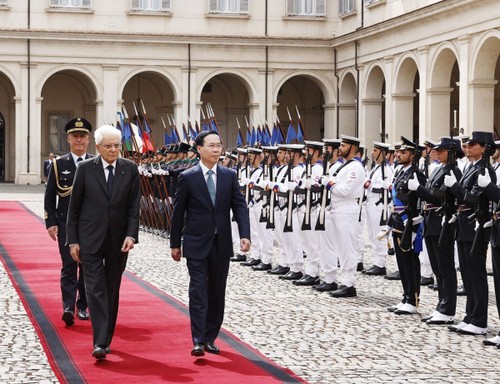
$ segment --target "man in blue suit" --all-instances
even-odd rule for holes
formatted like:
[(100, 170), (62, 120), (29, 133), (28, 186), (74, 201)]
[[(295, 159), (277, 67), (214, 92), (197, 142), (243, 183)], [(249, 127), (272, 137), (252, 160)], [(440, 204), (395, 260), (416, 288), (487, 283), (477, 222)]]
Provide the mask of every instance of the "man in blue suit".
[[(176, 261), (180, 260), (184, 251), (190, 276), (189, 291), (189, 306), (192, 338), (194, 346), (191, 352), (191, 356), (203, 356), (205, 351), (218, 354), (220, 349), (214, 344), (220, 330), (223, 321), (225, 301), (225, 292), (230, 260), (233, 253), (231, 233), (231, 210), (238, 224), (241, 250), (248, 251), (250, 247), (250, 230), (248, 209), (242, 194), (234, 171), (217, 165), (222, 149), (220, 137), (213, 131), (203, 131), (195, 138), (195, 146), (200, 156), (200, 163), (194, 167), (181, 173), (179, 177), (175, 196), (171, 230), (170, 244), (172, 258)], [(181, 250), (181, 239), (183, 233), (183, 250)]]

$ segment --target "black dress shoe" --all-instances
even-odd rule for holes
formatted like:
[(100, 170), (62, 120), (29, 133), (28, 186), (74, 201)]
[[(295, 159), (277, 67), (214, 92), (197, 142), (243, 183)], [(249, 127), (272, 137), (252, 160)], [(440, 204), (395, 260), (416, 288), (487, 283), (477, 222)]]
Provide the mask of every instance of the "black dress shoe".
[(356, 297), (357, 295), (356, 289), (353, 287), (348, 287), (344, 285), (341, 285), (336, 291), (330, 292), (330, 296), (338, 298), (345, 297)]
[(319, 283), (319, 277), (315, 277), (305, 274), (301, 279), (293, 281), (293, 284), (300, 286), (313, 286)]
[(337, 284), (334, 282), (330, 283), (322, 282), (321, 284), (313, 286), (313, 290), (314, 289), (321, 292), (334, 291), (336, 291), (338, 288)]
[(191, 356), (204, 356), (205, 352), (204, 351), (204, 344), (202, 343), (194, 343), (193, 349), (191, 351)]
[(289, 271), (287, 274), (280, 276), (280, 279), (287, 280), (297, 280), (301, 279), (303, 275), (302, 272), (295, 272)]
[(72, 311), (68, 309), (65, 309), (62, 316), (62, 320), (66, 323), (67, 326), (70, 326), (74, 324), (74, 315)]
[(371, 275), (373, 276), (377, 275), (379, 276), (383, 276), (387, 274), (386, 269), (385, 267), (381, 267), (374, 265), (371, 267), (361, 272), (367, 275)]
[(272, 269), (272, 267), (271, 263), (266, 264), (261, 262), (261, 263), (257, 265), (252, 267), (252, 270), (259, 271), (267, 271)]
[(106, 357), (106, 352), (105, 347), (97, 345), (93, 348), (92, 357), (93, 357), (98, 360), (107, 358)]
[(434, 284), (434, 279), (431, 275), (431, 277), (424, 277), (422, 276), (420, 280), (420, 285), (423, 286)]
[(260, 264), (261, 263), (260, 259), (254, 259), (252, 258), (247, 261), (241, 263), (240, 265), (245, 266), (256, 266)]
[(465, 296), (466, 294), (465, 290), (463, 285), (462, 285), (457, 288), (457, 296)]
[(268, 271), (269, 274), (278, 275), (283, 275), (287, 274), (290, 270), (290, 268), (279, 265), (278, 266)]
[(246, 256), (238, 253), (239, 254), (235, 254), (234, 256), (230, 258), (230, 261), (237, 262), (247, 261), (246, 260)]
[(81, 320), (89, 320), (89, 315), (87, 311), (83, 309), (77, 309), (76, 314), (77, 318)]
[(105, 348), (105, 352), (106, 354), (110, 354), (111, 352), (110, 346), (106, 346)]
[(400, 275), (399, 271), (396, 271), (390, 274), (387, 274), (385, 277), (385, 279), (390, 280), (400, 280)]
[(215, 354), (219, 354), (220, 352), (219, 348), (213, 343), (215, 342), (206, 342), (204, 346), (205, 347), (205, 351), (209, 353)]
[(361, 262), (360, 261), (357, 265), (357, 269), (355, 269), (359, 272), (363, 271), (364, 269), (363, 263)]

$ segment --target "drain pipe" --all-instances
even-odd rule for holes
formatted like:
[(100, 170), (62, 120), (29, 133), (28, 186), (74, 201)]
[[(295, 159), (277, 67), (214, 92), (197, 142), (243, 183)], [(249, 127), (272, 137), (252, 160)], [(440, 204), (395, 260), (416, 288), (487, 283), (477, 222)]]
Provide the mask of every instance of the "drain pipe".
[(336, 138), (340, 138), (340, 129), (339, 125), (340, 119), (340, 113), (339, 108), (340, 100), (339, 89), (340, 91), (339, 83), (339, 79), (337, 67), (337, 51), (335, 47), (334, 49), (334, 75), (336, 79)]
[(360, 75), (358, 65), (358, 42), (356, 39), (355, 44), (355, 59), (356, 81), (356, 106), (355, 127), (355, 136), (358, 137), (359, 133), (359, 83), (359, 79)]
[(190, 118), (190, 109), (191, 103), (190, 105), (191, 99), (191, 54), (191, 45), (192, 44), (188, 43), (188, 112), (187, 114)]
[[(28, 63), (27, 72), (27, 84), (28, 88), (27, 93), (27, 103), (28, 101), (27, 108), (27, 173), (30, 174), (30, 127), (30, 120), (31, 110), (30, 112), (31, 88), (30, 81), (31, 75), (30, 73), (31, 69), (31, 65), (30, 42), (30, 37), (27, 40), (27, 65)], [(30, 30), (31, 12), (31, 1), (29, 0), (28, 1), (27, 29)]]
[[(266, 59), (265, 66), (265, 115), (266, 121), (270, 120), (268, 114), (268, 90), (269, 84), (268, 86), (269, 81), (268, 77), (269, 73), (269, 49), (268, 45), (266, 45), (265, 50), (265, 61)], [(268, 0), (266, 0), (265, 3), (265, 37), (269, 36), (268, 35)]]

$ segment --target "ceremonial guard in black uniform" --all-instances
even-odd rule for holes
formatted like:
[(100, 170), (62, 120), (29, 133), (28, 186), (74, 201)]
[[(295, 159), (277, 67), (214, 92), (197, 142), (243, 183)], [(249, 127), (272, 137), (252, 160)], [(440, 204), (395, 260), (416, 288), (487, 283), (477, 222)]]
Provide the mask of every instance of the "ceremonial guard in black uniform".
[(89, 142), (89, 135), (93, 127), (85, 118), (77, 117), (68, 122), (65, 127), (68, 142), (70, 146), (70, 152), (57, 159), (53, 159), (47, 181), (44, 198), (45, 221), (48, 232), (52, 239), (57, 240), (62, 261), (61, 276), (60, 282), (61, 286), (63, 310), (62, 320), (69, 326), (74, 324), (75, 305), (77, 317), (82, 320), (89, 320), (83, 274), (80, 264), (73, 260), (69, 251), (69, 247), (65, 245), (66, 241), (66, 221), (73, 181), (78, 162), (94, 156), (86, 153)]
[(435, 147), (440, 165), (434, 168), (425, 186), (420, 185), (416, 179), (409, 179), (408, 188), (416, 193), (418, 197), (426, 201), (422, 205), (424, 217), (424, 238), (432, 270), (436, 277), (438, 289), (438, 303), (434, 312), (421, 319), (429, 324), (453, 324), (455, 315), (457, 298), (457, 278), (455, 266), (454, 255), (456, 224), (452, 219), (455, 208), (455, 198), (444, 185), (445, 175), (452, 171), (458, 180), (462, 175), (456, 163), (456, 159), (463, 157), (460, 140), (443, 136)]
[(416, 177), (420, 185), (425, 185), (425, 176), (419, 171), (418, 160), (420, 148), (408, 139), (401, 137), (402, 142), (396, 156), (400, 167), (395, 174), (392, 190), (393, 211), (390, 216), (388, 225), (392, 230), (397, 263), (403, 288), (403, 297), (400, 303), (387, 309), (397, 314), (416, 314), (418, 305), (420, 290), (420, 262), (418, 256), (422, 248), (422, 221), (418, 214), (417, 202), (418, 198), (408, 190), (408, 179)]
[(467, 149), (471, 164), (464, 170), (463, 175), (459, 181), (453, 174), (445, 176), (444, 182), (458, 200), (458, 216), (457, 245), (461, 272), (467, 299), (466, 303), (465, 316), (462, 322), (457, 325), (450, 325), (449, 330), (469, 335), (483, 335), (487, 333), (488, 291), (486, 265), (487, 244), (491, 233), (491, 228), (484, 225), (490, 220), (489, 213), (489, 200), (481, 191), (477, 184), (478, 174), (488, 171), (492, 181), (496, 184), (496, 175), (489, 162), (490, 152), (494, 145), (492, 132), (479, 132), (475, 131), (468, 142)]

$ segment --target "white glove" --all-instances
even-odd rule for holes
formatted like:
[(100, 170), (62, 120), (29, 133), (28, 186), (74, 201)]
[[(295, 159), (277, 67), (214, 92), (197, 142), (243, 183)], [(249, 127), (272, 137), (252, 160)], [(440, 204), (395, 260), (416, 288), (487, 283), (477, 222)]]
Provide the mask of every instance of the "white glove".
[(446, 175), (444, 179), (444, 183), (446, 187), (451, 188), (457, 181), (457, 180), (455, 176), (451, 171), (450, 174), (451, 175)]
[(288, 191), (288, 187), (287, 183), (279, 183), (278, 186), (280, 192), (286, 192)]
[(477, 179), (477, 183), (479, 187), (484, 188), (488, 186), (491, 182), (491, 178), (489, 174), (490, 173), (486, 171), (484, 175), (480, 174), (479, 174)]
[(336, 179), (337, 178), (333, 177), (323, 176), (321, 180), (322, 185), (326, 187), (331, 183), (335, 183)]
[(312, 184), (312, 183), (311, 179), (305, 179), (302, 184), (302, 187), (306, 189), (310, 189)]
[(289, 181), (287, 184), (288, 191), (293, 190), (291, 191), (295, 190), (295, 189), (297, 185), (297, 183), (292, 181)]
[(243, 186), (248, 184), (250, 180), (249, 178), (242, 178), (241, 181), (241, 183)]
[(381, 181), (381, 187), (386, 190), (390, 190), (392, 186), (392, 184), (391, 180), (388, 179), (390, 178), (387, 178)]
[(376, 238), (380, 241), (381, 241), (386, 237), (389, 235), (391, 228), (388, 226), (383, 226), (379, 232), (376, 236)]
[(260, 180), (257, 184), (261, 189), (265, 190), (268, 184), (268, 182), (264, 180)]
[(409, 190), (411, 191), (415, 191), (419, 188), (418, 187), (420, 184), (417, 178), (416, 173), (415, 175), (414, 173), (413, 178), (409, 179), (407, 185)]

